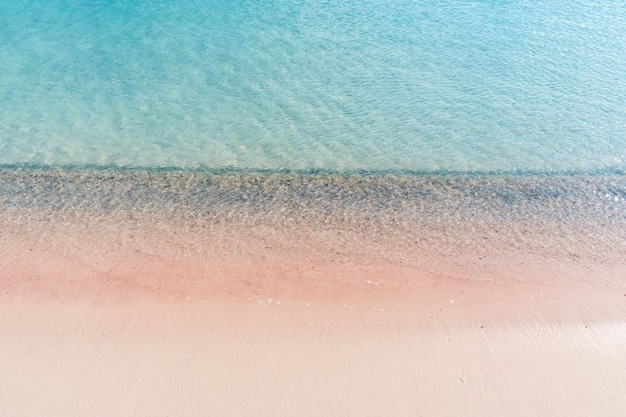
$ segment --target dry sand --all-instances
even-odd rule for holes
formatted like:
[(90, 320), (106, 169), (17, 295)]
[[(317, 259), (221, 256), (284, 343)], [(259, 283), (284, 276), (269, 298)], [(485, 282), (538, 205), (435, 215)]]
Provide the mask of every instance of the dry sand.
[(377, 251), (349, 251), (349, 246), (333, 247), (325, 237), (299, 248), (305, 232), (290, 231), (276, 237), (271, 230), (256, 231), (227, 225), (200, 236), (189, 230), (179, 236), (157, 225), (130, 231), (108, 226), (58, 222), (44, 225), (5, 224), (0, 239), (0, 416), (536, 416), (623, 416), (626, 409), (626, 267), (620, 262), (563, 256), (543, 256), (494, 248), (484, 252), (466, 251), (451, 257), (439, 249), (394, 252), (391, 242), (377, 242)]

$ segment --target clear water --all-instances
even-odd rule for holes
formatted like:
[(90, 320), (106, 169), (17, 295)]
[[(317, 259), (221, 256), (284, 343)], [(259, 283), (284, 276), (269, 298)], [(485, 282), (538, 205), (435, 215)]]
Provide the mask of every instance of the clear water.
[(279, 1), (149, 0), (126, 1), (0, 0), (0, 165), (20, 165), (275, 169), (454, 171), (459, 172), (519, 171), (532, 172), (626, 170), (626, 2), (591, 0), (490, 1), (468, 0)]

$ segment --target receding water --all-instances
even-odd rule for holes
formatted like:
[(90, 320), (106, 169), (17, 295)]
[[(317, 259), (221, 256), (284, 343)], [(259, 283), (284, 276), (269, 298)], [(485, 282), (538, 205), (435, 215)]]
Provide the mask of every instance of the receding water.
[(110, 224), (115, 232), (158, 225), (189, 238), (187, 250), (207, 239), (214, 224), (233, 225), (232, 231), (259, 228), (294, 236), (294, 245), (311, 237), (356, 248), (368, 246), (367, 253), (396, 253), (404, 260), (417, 250), (457, 253), (472, 247), (482, 254), (487, 248), (623, 261), (626, 241), (626, 3), (609, 1), (405, 1), (167, 1), (0, 1), (0, 220), (1, 230), (45, 230), (72, 224), (87, 231), (93, 224)]
[(624, 171), (626, 162), (626, 2), (587, 0), (495, 1), (391, 0), (379, 1), (194, 1), (190, 0), (134, 1), (0, 0), (0, 166), (71, 166), (268, 169), (349, 171), (556, 172)]
[(259, 228), (276, 231), (304, 240), (316, 235), (336, 247), (343, 241), (353, 250), (372, 244), (376, 252), (393, 246), (409, 252), (416, 249), (465, 252), (472, 248), (482, 252), (508, 248), (520, 252), (572, 256), (625, 262), (626, 234), (626, 176), (618, 174), (586, 175), (484, 174), (388, 174), (236, 171), (232, 170), (205, 171), (112, 169), (0, 169), (0, 226), (24, 225), (26, 230), (78, 224), (87, 229), (97, 225), (110, 224), (116, 231), (141, 229), (150, 224), (175, 233), (199, 233), (199, 240), (210, 239), (212, 228), (217, 225), (241, 226), (247, 231)]

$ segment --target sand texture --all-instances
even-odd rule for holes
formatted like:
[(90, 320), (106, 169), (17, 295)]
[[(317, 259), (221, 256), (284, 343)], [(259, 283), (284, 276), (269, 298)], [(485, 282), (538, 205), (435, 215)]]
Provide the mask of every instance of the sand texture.
[[(207, 415), (312, 416), (462, 416), (621, 416), (626, 408), (626, 304), (623, 268), (552, 259), (530, 269), (505, 262), (524, 259), (503, 253), (472, 273), (471, 262), (458, 256), (457, 263), (434, 263), (440, 271), (346, 254), (267, 252), (202, 260), (177, 258), (162, 246), (160, 254), (143, 254), (130, 247), (106, 253), (98, 248), (116, 246), (99, 230), (97, 239), (88, 233), (78, 234), (80, 243), (41, 248), (49, 241), (25, 232), (20, 237), (21, 252), (4, 239), (0, 304), (0, 387), (0, 415), (21, 416), (203, 416)], [(466, 276), (453, 272), (466, 260)]]
[[(201, 179), (168, 172), (157, 178), (139, 173), (110, 177), (105, 173), (28, 172), (22, 176), (6, 171), (0, 178), (0, 416), (608, 416), (623, 417), (626, 406), (626, 231), (622, 185), (609, 180), (526, 179), (511, 183), (498, 179), (409, 183), (341, 180), (308, 179), (299, 186), (297, 177), (234, 180), (227, 176)], [(578, 198), (590, 189), (602, 190), (586, 200)]]

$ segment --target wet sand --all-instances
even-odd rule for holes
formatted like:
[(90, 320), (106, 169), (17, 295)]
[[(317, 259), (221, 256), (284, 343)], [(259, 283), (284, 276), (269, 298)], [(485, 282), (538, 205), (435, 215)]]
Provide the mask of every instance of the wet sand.
[(497, 197), (489, 201), (494, 186), (481, 185), (460, 205), (454, 186), (442, 197), (417, 188), (416, 193), (394, 201), (395, 193), (371, 184), (346, 187), (347, 192), (303, 193), (315, 202), (274, 200), (284, 178), (269, 187), (267, 179), (249, 188), (258, 195), (251, 204), (246, 186), (234, 189), (231, 182), (222, 190), (237, 190), (237, 197), (214, 212), (201, 210), (187, 199), (198, 194), (185, 178), (190, 194), (172, 193), (163, 199), (163, 177), (151, 193), (136, 194), (136, 188), (119, 186), (109, 196), (123, 195), (135, 205), (103, 204), (103, 194), (89, 194), (103, 188), (100, 174), (79, 180), (66, 174), (16, 176), (11, 172), (0, 181), (2, 220), (0, 236), (0, 414), (16, 416), (266, 415), (431, 416), (468, 415), (621, 416), (626, 406), (626, 272), (620, 195), (622, 188), (615, 188), (609, 202), (580, 201), (581, 210), (573, 210), (567, 192), (554, 193), (532, 202), (533, 212), (519, 211), (529, 203), (507, 185), (495, 189)]

